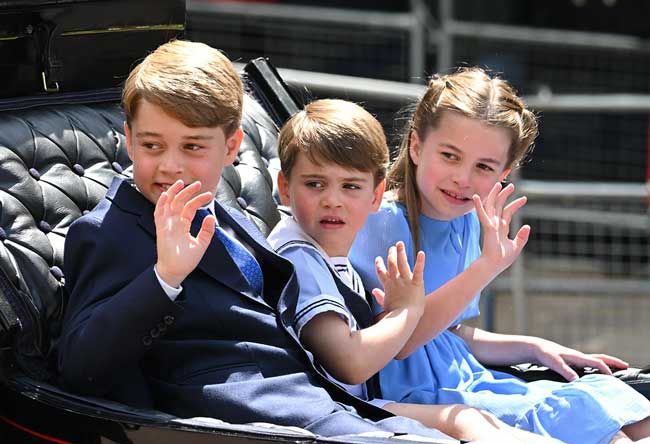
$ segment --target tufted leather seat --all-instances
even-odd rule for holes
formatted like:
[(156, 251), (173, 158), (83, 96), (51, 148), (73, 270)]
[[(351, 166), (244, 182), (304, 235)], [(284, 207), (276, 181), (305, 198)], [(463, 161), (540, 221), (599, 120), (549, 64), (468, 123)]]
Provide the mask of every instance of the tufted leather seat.
[[(112, 102), (65, 105), (51, 104), (23, 110), (0, 112), (0, 292), (5, 323), (15, 314), (17, 335), (12, 335), (14, 355), (23, 371), (40, 380), (52, 380), (52, 373), (48, 371), (47, 360), (53, 353), (66, 300), (64, 290), (63, 261), (64, 241), (69, 226), (76, 218), (93, 208), (103, 196), (115, 175), (128, 176), (130, 172), (123, 131), (123, 117), (117, 95)], [(239, 155), (234, 165), (224, 170), (217, 197), (221, 202), (242, 209), (266, 235), (280, 218), (273, 196), (274, 182), (268, 170), (275, 171), (279, 164), (276, 153), (277, 125), (256, 100), (246, 96), (242, 124), (245, 136)]]

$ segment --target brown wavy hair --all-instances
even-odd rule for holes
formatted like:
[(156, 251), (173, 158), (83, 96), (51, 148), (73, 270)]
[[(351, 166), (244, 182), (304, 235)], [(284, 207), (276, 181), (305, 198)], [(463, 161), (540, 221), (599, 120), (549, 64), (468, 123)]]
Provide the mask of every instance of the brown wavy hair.
[(239, 76), (229, 59), (218, 50), (202, 43), (176, 40), (161, 45), (131, 71), (125, 83), (122, 94), (122, 104), (129, 127), (137, 112), (138, 106), (143, 99), (161, 108), (167, 113), (189, 127), (222, 127), (227, 138), (239, 128), (242, 114), (243, 98), (243, 86)]
[(357, 104), (339, 99), (322, 99), (311, 102), (301, 111), (297, 113), (283, 126), (278, 139), (278, 151), (282, 172), (288, 180), (300, 152), (305, 153), (311, 161), (317, 163), (325, 161), (344, 167), (372, 173), (375, 187), (385, 178), (389, 156), (387, 144), (383, 128), (374, 116)]

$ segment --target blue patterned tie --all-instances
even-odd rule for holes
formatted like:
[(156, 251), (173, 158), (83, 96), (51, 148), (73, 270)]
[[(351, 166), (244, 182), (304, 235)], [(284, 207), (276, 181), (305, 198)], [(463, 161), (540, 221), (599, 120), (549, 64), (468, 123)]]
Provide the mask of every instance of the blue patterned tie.
[[(222, 243), (244, 276), (251, 286), (258, 294), (262, 294), (263, 282), (263, 276), (261, 268), (254, 256), (242, 245), (225, 232), (220, 226), (215, 225), (215, 233), (217, 237)], [(206, 216), (212, 213), (208, 210), (202, 208), (196, 212), (201, 221)]]

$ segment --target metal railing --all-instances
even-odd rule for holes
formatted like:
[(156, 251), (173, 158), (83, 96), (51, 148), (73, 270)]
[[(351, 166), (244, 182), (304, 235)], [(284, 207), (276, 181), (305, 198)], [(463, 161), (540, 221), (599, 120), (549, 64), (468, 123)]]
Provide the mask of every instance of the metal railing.
[(427, 70), (427, 55), (430, 48), (435, 48), (437, 72), (445, 72), (454, 67), (455, 39), (460, 38), (525, 44), (544, 45), (551, 47), (567, 47), (613, 51), (621, 51), (650, 54), (650, 42), (642, 38), (609, 33), (576, 31), (542, 28), (534, 28), (488, 23), (459, 21), (454, 19), (454, 0), (439, 0), (435, 18), (424, 0), (409, 0), (409, 12), (388, 12), (295, 5), (258, 3), (253, 5), (246, 2), (210, 2), (198, 0), (187, 0), (187, 10), (190, 15), (229, 17), (244, 17), (248, 20), (258, 19), (287, 20), (317, 24), (354, 26), (361, 24), (366, 27), (401, 32), (408, 35), (408, 82), (421, 83)]

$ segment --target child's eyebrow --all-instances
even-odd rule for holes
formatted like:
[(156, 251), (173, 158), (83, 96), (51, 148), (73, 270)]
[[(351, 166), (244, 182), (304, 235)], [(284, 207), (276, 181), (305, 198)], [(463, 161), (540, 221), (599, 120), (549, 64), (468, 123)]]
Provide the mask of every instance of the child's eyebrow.
[(315, 173), (302, 173), (301, 175), (300, 173), (300, 178), (305, 179), (327, 179), (327, 176), (321, 174)]
[(214, 137), (210, 135), (191, 135), (182, 137), (184, 140), (210, 140), (214, 139)]
[[(189, 135), (181, 137), (184, 140), (210, 140), (214, 138), (213, 136), (209, 135)], [(141, 131), (136, 133), (136, 137), (142, 138), (143, 137), (162, 137), (161, 134), (154, 131)]]
[[(315, 173), (304, 173), (299, 176), (303, 179), (323, 179), (327, 180), (332, 178), (326, 175)], [(368, 182), (369, 180), (368, 178), (361, 176), (346, 176), (348, 177), (337, 178), (335, 179), (347, 182)]]
[(353, 176), (349, 177), (343, 178), (344, 181), (351, 182), (367, 182), (370, 180), (366, 177)]
[(140, 132), (136, 132), (136, 137), (159, 137), (162, 136), (158, 133), (151, 131), (138, 131)]

